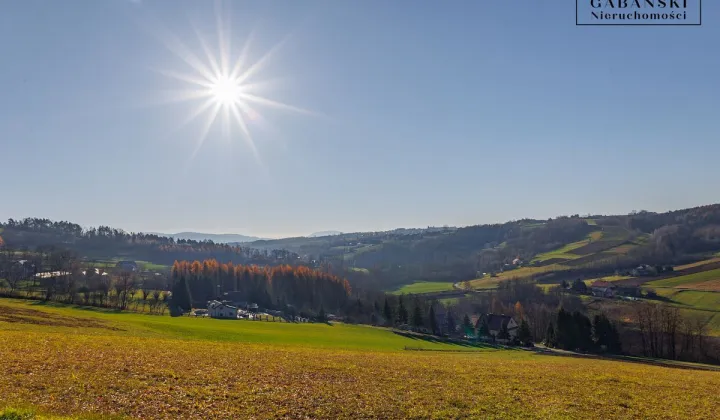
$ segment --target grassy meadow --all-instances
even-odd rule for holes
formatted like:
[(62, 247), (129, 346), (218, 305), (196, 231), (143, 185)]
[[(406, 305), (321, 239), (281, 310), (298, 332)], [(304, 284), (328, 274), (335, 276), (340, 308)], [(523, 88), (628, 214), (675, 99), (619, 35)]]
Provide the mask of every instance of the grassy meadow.
[(560, 271), (568, 268), (555, 263), (550, 265), (542, 266), (531, 266), (521, 267), (517, 269), (506, 271), (499, 273), (494, 277), (487, 275), (483, 277), (468, 281), (473, 289), (492, 289), (497, 288), (500, 282), (513, 279), (519, 279), (531, 277), (532, 275), (554, 271)]
[(669, 289), (657, 289), (656, 293), (661, 296), (681, 305), (703, 310), (714, 311), (720, 311), (720, 293), (714, 292), (708, 292), (689, 290)]
[(512, 279), (526, 279), (538, 274), (567, 270), (580, 265), (626, 253), (645, 240), (645, 236), (631, 240), (630, 232), (624, 228), (616, 226), (603, 226), (598, 230), (591, 232), (582, 240), (567, 244), (555, 250), (539, 254), (530, 261), (538, 265), (524, 267), (499, 273), (494, 278), (488, 275), (470, 281), (471, 287), (475, 289), (489, 289), (496, 288), (500, 282)]
[[(169, 270), (171, 266), (159, 264), (148, 261), (139, 260), (135, 260), (141, 270), (156, 271), (160, 272)], [(116, 257), (115, 259), (103, 260), (88, 260), (86, 263), (96, 268), (106, 269), (106, 270), (115, 268), (117, 264), (121, 259)]]
[[(49, 415), (101, 418), (392, 418), (712, 418), (720, 403), (720, 372), (690, 370), (619, 361), (545, 355), (523, 350), (472, 348), (403, 337), (385, 329), (364, 326), (278, 323), (165, 317), (76, 308), (0, 298), (0, 409), (12, 407)], [(428, 349), (410, 352), (406, 347)]]
[(652, 281), (646, 283), (647, 286), (656, 287), (678, 287), (712, 291), (716, 291), (720, 292), (720, 269), (712, 269), (714, 270), (703, 271), (691, 274), (675, 276), (670, 278)]
[[(558, 249), (540, 254), (535, 257), (532, 261), (541, 262), (553, 259), (561, 259), (566, 260), (571, 259), (575, 259), (580, 257), (580, 255), (571, 253), (569, 252), (573, 250), (581, 247), (588, 244), (591, 240), (588, 239), (568, 244)], [(595, 233), (600, 233), (598, 232), (592, 232)]]
[(431, 282), (421, 281), (410, 284), (404, 285), (391, 293), (396, 294), (420, 294), (440, 292), (453, 290), (453, 282)]
[(677, 271), (681, 271), (686, 270), (691, 268), (700, 267), (714, 263), (716, 263), (720, 262), (720, 258), (717, 254), (713, 258), (705, 259), (696, 262), (678, 266), (674, 268)]
[(623, 253), (625, 253), (637, 245), (635, 242), (629, 242), (629, 232), (624, 228), (612, 226), (604, 226), (600, 230), (594, 231), (588, 234), (586, 238), (580, 241), (567, 244), (555, 250), (537, 255), (532, 261), (537, 262), (553, 261), (559, 263), (575, 260), (593, 254), (605, 253), (609, 255)]

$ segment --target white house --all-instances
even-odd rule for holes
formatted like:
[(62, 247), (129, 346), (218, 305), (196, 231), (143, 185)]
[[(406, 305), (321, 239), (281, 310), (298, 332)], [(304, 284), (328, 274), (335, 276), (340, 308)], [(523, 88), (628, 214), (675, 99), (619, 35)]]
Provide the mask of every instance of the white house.
[(210, 317), (215, 318), (236, 319), (240, 319), (240, 309), (234, 306), (229, 305), (222, 302), (216, 301), (209, 301), (208, 304), (208, 312)]

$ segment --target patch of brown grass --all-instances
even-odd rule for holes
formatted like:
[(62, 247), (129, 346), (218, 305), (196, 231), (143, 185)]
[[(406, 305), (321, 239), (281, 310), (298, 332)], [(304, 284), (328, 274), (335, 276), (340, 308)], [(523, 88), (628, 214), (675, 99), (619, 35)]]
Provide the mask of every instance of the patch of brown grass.
[(696, 290), (707, 291), (720, 292), (720, 279), (683, 285), (682, 288), (685, 289), (691, 289)]
[(86, 318), (65, 316), (32, 309), (11, 307), (0, 305), (0, 322), (19, 323), (48, 326), (72, 327), (81, 328), (95, 328), (115, 330), (120, 330), (120, 329), (98, 320)]
[[(682, 265), (675, 267), (675, 271), (681, 271), (700, 268), (699, 270), (693, 270), (692, 272), (705, 271), (711, 269), (720, 268), (720, 257), (703, 260), (688, 264)], [(690, 274), (690, 271), (684, 274)]]
[(45, 412), (70, 415), (90, 413), (148, 418), (189, 419), (224, 418), (498, 418), (713, 418), (720, 403), (720, 372), (691, 371), (612, 361), (534, 355), (523, 350), (477, 354), (420, 352), (360, 352), (203, 341), (165, 340), (138, 337), (67, 335), (40, 332), (0, 331), (0, 378), (0, 404), (31, 404)]

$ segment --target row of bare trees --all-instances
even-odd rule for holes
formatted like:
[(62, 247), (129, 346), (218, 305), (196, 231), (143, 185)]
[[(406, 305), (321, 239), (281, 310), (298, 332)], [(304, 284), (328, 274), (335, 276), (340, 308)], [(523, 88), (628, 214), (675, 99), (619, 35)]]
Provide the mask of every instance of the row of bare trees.
[(167, 275), (157, 273), (118, 271), (81, 261), (75, 253), (62, 249), (41, 249), (35, 252), (11, 250), (6, 247), (0, 253), (0, 290), (7, 296), (30, 298), (38, 298), (48, 301), (52, 300), (67, 303), (103, 307), (111, 307), (123, 310), (131, 309), (156, 313), (164, 313), (167, 306)]
[(699, 317), (684, 316), (678, 307), (667, 305), (651, 303), (637, 303), (634, 308), (634, 322), (639, 332), (640, 345), (644, 356), (662, 358), (698, 361), (706, 359), (709, 355), (705, 346), (709, 332), (706, 320)]

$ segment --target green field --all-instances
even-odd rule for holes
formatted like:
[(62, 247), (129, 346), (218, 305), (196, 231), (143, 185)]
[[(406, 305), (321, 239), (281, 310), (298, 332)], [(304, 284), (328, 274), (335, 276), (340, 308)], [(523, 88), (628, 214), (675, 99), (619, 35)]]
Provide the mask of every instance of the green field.
[[(207, 318), (156, 316), (85, 307), (75, 308), (59, 304), (49, 304), (20, 300), (0, 299), (0, 324), (9, 317), (13, 319), (13, 311), (19, 311), (20, 322), (3, 324), (5, 330), (29, 331), (46, 329), (44, 323), (58, 325), (60, 331), (69, 334), (82, 334), (87, 325), (103, 324), (102, 332), (113, 331), (118, 335), (128, 335), (160, 339), (206, 340), (252, 344), (302, 345), (306, 347), (378, 350), (397, 350), (409, 345), (432, 349), (446, 349), (453, 346), (428, 342), (417, 342), (392, 333), (384, 329), (340, 324), (331, 326), (325, 324), (307, 323), (298, 324), (274, 322), (239, 320), (217, 320)], [(78, 316), (82, 316), (77, 325), (72, 325)], [(53, 317), (49, 321), (42, 319), (43, 315)]]
[(668, 299), (675, 303), (693, 308), (711, 311), (718, 311), (720, 314), (720, 293), (716, 292), (711, 292), (688, 290), (669, 288), (660, 288), (655, 290), (658, 295)]
[(707, 290), (716, 290), (720, 291), (720, 282), (716, 282), (720, 279), (720, 269), (716, 269), (685, 275), (678, 276), (665, 279), (657, 280), (646, 283), (647, 286), (656, 287), (685, 287), (696, 288), (703, 287), (703, 283), (707, 285)]
[(711, 334), (718, 336), (720, 336), (720, 312), (717, 312), (710, 318), (707, 325)]
[[(609, 360), (542, 355), (524, 350), (476, 349), (403, 337), (388, 330), (364, 326), (300, 324), (165, 317), (68, 308), (25, 301), (0, 299), (0, 407), (19, 407), (41, 413), (78, 417), (109, 418), (345, 418), (713, 418), (720, 403), (720, 372), (681, 369)], [(408, 351), (405, 347), (431, 349), (447, 351)]]
[(675, 267), (676, 272), (677, 271), (683, 271), (690, 268), (699, 267), (710, 264), (720, 262), (720, 257), (719, 259), (716, 255), (714, 258), (710, 258), (701, 260), (696, 262), (683, 265)]
[(494, 277), (487, 275), (483, 277), (471, 280), (470, 284), (473, 289), (491, 289), (496, 288), (500, 282), (513, 279), (520, 279), (529, 277), (533, 275), (553, 271), (558, 271), (565, 270), (568, 268), (559, 264), (550, 264), (552, 265), (540, 266), (528, 266), (499, 273)]
[(612, 282), (618, 281), (625, 280), (632, 278), (631, 276), (623, 276), (617, 275), (615, 276), (609, 276), (601, 277), (594, 280), (598, 280)]
[(695, 291), (685, 290), (681, 290), (674, 296), (671, 299), (682, 304), (696, 308), (715, 311), (720, 311), (720, 293)]
[[(171, 267), (167, 265), (158, 264), (147, 261), (138, 260), (134, 262), (136, 262), (141, 269), (152, 271), (162, 271), (167, 270)], [(117, 264), (120, 259), (116, 258), (117, 259), (105, 260), (98, 260), (88, 261), (87, 263), (97, 268), (102, 268), (107, 269), (114, 268)]]
[(439, 299), (438, 302), (446, 306), (451, 306), (459, 304), (460, 298), (456, 297), (454, 298), (447, 298)]
[(391, 292), (394, 294), (418, 294), (433, 293), (453, 290), (453, 283), (449, 282), (426, 282), (422, 281), (420, 282), (416, 282), (411, 284), (405, 285)]
[(653, 290), (660, 296), (668, 300), (668, 303), (680, 307), (683, 315), (689, 318), (694, 318), (702, 320), (708, 326), (708, 334), (714, 336), (720, 336), (720, 293), (670, 288), (658, 288)]
[(577, 249), (586, 245), (595, 240), (600, 239), (602, 232), (597, 231), (588, 235), (587, 239), (586, 239), (568, 244), (558, 249), (537, 255), (532, 261), (540, 262), (552, 259), (566, 259), (566, 260), (579, 258), (582, 255), (572, 254), (570, 251)]
[(551, 260), (558, 260), (557, 262), (562, 264), (562, 260), (568, 261), (590, 256), (604, 251), (613, 254), (621, 254), (626, 253), (633, 248), (644, 239), (640, 238), (633, 242), (625, 243), (630, 237), (630, 233), (625, 229), (621, 227), (611, 226), (603, 226), (601, 230), (592, 232), (583, 240), (567, 244), (560, 248), (555, 250), (537, 255), (532, 261), (535, 262), (541, 262)]
[(166, 270), (170, 268), (170, 266), (166, 265), (158, 264), (147, 261), (136, 261), (138, 265), (146, 270), (155, 271), (161, 271)]
[(617, 281), (626, 280), (632, 278), (631, 276), (621, 276), (617, 275), (619, 276), (608, 276), (590, 279), (584, 280), (585, 284), (589, 286), (593, 283), (597, 281), (615, 282)]

